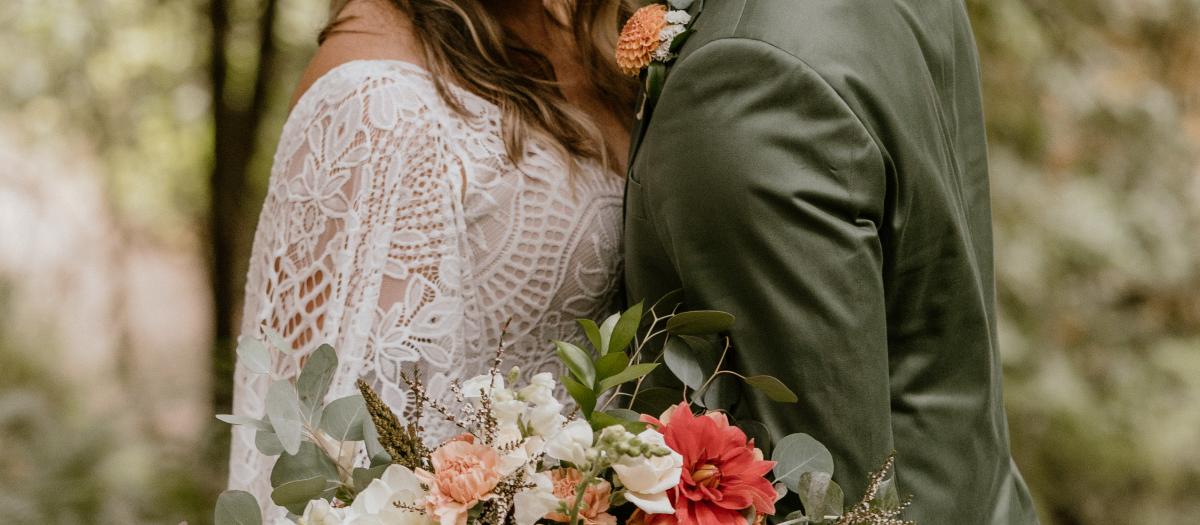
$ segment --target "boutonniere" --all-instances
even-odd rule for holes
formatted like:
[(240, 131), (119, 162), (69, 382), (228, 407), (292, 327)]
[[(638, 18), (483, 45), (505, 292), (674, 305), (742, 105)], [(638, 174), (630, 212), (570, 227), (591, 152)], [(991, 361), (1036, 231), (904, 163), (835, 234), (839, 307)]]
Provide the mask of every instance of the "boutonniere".
[(693, 17), (684, 10), (691, 6), (694, 0), (668, 0), (668, 2), (648, 4), (635, 12), (625, 25), (618, 40), (616, 55), (617, 65), (624, 74), (640, 77), (645, 85), (644, 96), (638, 119), (647, 105), (653, 105), (665, 82), (668, 65), (677, 58), (679, 49), (693, 32), (691, 28)]

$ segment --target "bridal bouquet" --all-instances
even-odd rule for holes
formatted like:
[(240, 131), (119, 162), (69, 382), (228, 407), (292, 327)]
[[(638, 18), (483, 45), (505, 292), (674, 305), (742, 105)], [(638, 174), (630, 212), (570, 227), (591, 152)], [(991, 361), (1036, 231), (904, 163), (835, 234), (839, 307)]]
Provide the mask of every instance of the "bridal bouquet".
[[(580, 320), (591, 349), (559, 341), (555, 350), (569, 372), (560, 378), (544, 373), (521, 385), (518, 368), (502, 372), (503, 348), (498, 349), (489, 372), (452, 386), (453, 406), (427, 396), (419, 376), (403, 376), (418, 409), (406, 422), (392, 412), (363, 380), (357, 384), (361, 393), (324, 403), (338, 360), (332, 347), (322, 346), (309, 356), (298, 379), (277, 379), (269, 386), (266, 417), (220, 415), (222, 421), (256, 428), (256, 445), (264, 455), (279, 455), (271, 474), (272, 502), (289, 510), (286, 522), (304, 525), (464, 525), (468, 524), (671, 525), (761, 524), (776, 513), (776, 502), (790, 492), (797, 493), (804, 510), (773, 518), (778, 524), (903, 524), (898, 516), (903, 508), (887, 475), (892, 457), (873, 475), (864, 500), (845, 509), (842, 490), (831, 479), (834, 465), (829, 451), (810, 436), (796, 433), (773, 441), (762, 424), (747, 421), (731, 422), (721, 406), (738, 380), (778, 402), (795, 402), (796, 394), (772, 376), (747, 377), (722, 368), (731, 346), (712, 342), (733, 324), (733, 315), (718, 311), (658, 312), (637, 305), (600, 323)], [(250, 493), (229, 490), (218, 498), (215, 523), (253, 525), (262, 523), (258, 502)], [(462, 430), (460, 435), (429, 449), (419, 423), (422, 410), (430, 410)], [(244, 340), (238, 356), (252, 369), (266, 374), (273, 352), (287, 352), (279, 346)], [(682, 388), (648, 388), (647, 376), (664, 364)], [(560, 383), (576, 403), (570, 410), (553, 393)]]

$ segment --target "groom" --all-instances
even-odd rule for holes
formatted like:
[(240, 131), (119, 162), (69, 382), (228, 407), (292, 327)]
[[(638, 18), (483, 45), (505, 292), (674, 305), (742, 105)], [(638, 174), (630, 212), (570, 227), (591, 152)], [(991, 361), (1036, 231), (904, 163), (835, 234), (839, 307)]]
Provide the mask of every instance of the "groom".
[(682, 287), (686, 309), (720, 309), (739, 316), (731, 332), (735, 371), (776, 376), (799, 393), (799, 404), (778, 404), (757, 395), (744, 395), (745, 414), (770, 426), (773, 436), (805, 431), (833, 451), (837, 479), (853, 502), (864, 492), (867, 476), (895, 449), (899, 492), (914, 498), (906, 517), (924, 525), (1037, 524), (1029, 493), (1010, 456), (996, 339), (991, 215), (977, 53), (962, 0), (709, 0), (691, 5), (695, 30), (668, 71), (658, 102), (645, 108), (634, 140), (625, 215), (628, 296), (649, 301)]

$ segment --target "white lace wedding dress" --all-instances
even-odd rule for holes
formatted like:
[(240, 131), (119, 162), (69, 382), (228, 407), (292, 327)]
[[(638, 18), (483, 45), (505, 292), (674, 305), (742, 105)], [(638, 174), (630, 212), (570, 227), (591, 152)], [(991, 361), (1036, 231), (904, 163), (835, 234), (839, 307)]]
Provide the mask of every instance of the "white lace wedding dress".
[[(399, 372), (419, 367), (430, 394), (445, 397), (448, 382), (485, 372), (507, 322), (505, 367), (518, 364), (526, 377), (541, 371), (560, 371), (549, 340), (581, 340), (574, 319), (598, 317), (613, 310), (614, 289), (619, 275), (622, 179), (591, 162), (571, 177), (564, 159), (535, 139), (519, 167), (508, 161), (501, 138), (498, 107), (463, 90), (453, 90), (471, 115), (458, 115), (441, 100), (425, 70), (399, 61), (357, 61), (341, 65), (318, 80), (297, 104), (283, 129), (255, 239), (248, 277), (242, 336), (265, 339), (265, 327), (278, 332), (297, 351), (274, 365), (277, 373), (296, 374), (304, 356), (324, 342), (336, 347), (340, 363), (328, 400), (355, 393), (355, 379), (366, 378), (398, 413), (405, 413), (407, 400)], [(255, 448), (253, 430), (238, 426), (233, 435), (230, 487), (251, 491), (263, 504), (270, 501), (269, 473), (275, 457), (263, 457)], [(252, 374), (239, 364), (236, 371), (234, 413), (263, 416), (268, 377)], [(427, 415), (426, 430), (438, 437), (447, 437), (455, 430)]]

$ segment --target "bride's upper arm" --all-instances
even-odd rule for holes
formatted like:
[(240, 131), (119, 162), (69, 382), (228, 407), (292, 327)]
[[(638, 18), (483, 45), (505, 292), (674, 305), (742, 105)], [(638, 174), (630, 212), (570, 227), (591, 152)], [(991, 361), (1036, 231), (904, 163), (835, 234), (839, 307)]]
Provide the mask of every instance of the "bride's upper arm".
[(316, 52), (303, 73), (291, 100), (290, 107), (294, 106), (317, 80), (333, 69), (347, 62), (359, 60), (398, 60), (408, 62), (424, 67), (424, 58), (419, 40), (408, 17), (393, 6), (380, 2), (353, 0), (348, 3), (339, 16), (336, 23)]

